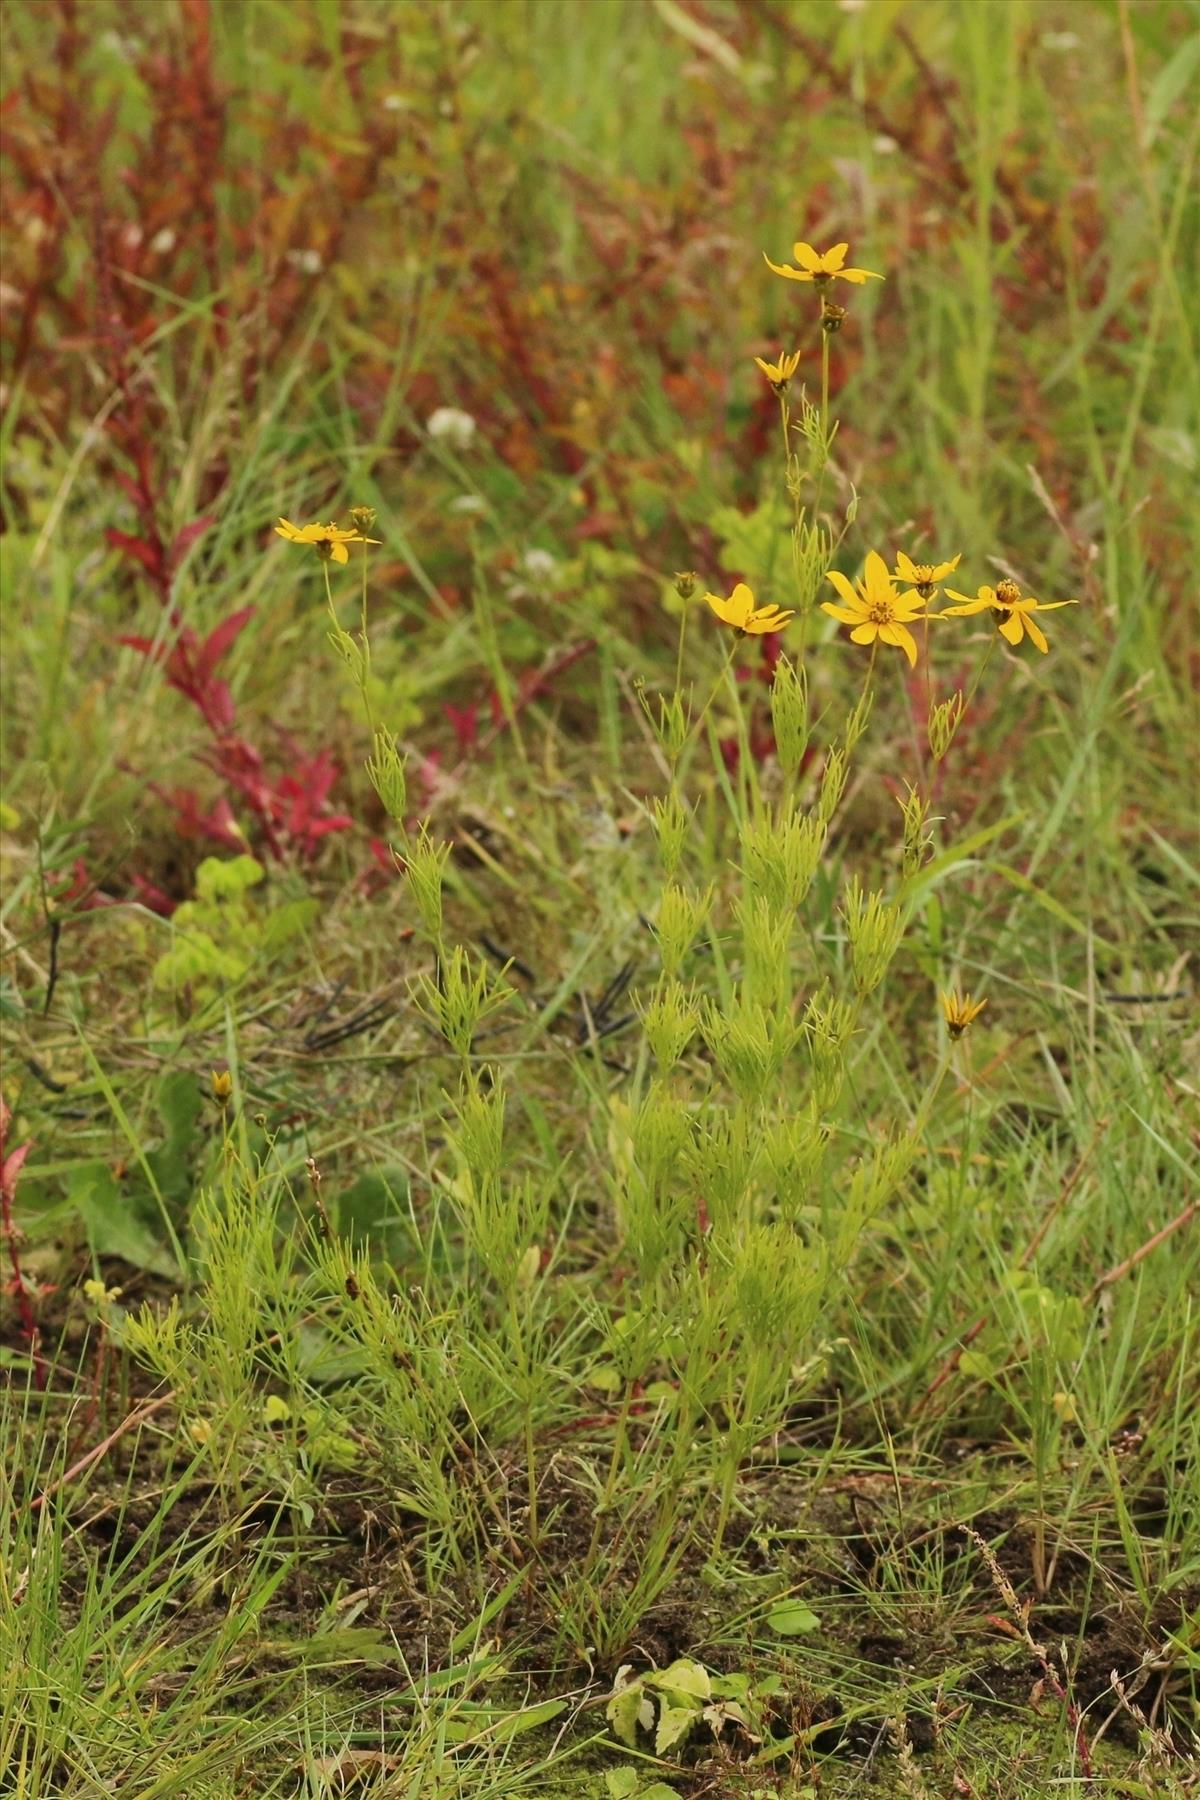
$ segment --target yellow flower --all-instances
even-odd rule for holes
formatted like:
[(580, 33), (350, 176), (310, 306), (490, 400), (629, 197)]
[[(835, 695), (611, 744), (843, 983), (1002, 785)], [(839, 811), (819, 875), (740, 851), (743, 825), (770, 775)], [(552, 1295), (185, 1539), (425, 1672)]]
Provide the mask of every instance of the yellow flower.
[(222, 1107), (227, 1105), (232, 1095), (233, 1089), (233, 1080), (231, 1072), (227, 1069), (213, 1068), (210, 1072), (210, 1082), (212, 1097)]
[(784, 394), (800, 362), (800, 351), (787, 355), (781, 353), (778, 364), (768, 362), (756, 356), (755, 361), (777, 395)]
[(813, 282), (822, 287), (839, 278), (855, 284), (863, 284), (869, 279), (884, 279), (882, 275), (863, 269), (842, 267), (849, 246), (845, 241), (820, 254), (805, 242), (796, 242), (792, 251), (799, 268), (774, 263), (767, 257), (768, 266), (776, 273), (788, 279), (804, 282)]
[(961, 553), (951, 560), (936, 564), (916, 564), (903, 552), (897, 552), (894, 576), (898, 582), (911, 584), (924, 601), (928, 601), (933, 595), (938, 584), (956, 569), (961, 559)]
[(123, 1290), (119, 1287), (108, 1288), (102, 1280), (90, 1279), (83, 1282), (83, 1292), (88, 1301), (102, 1311), (119, 1299)]
[(1032, 597), (1022, 596), (1018, 583), (1006, 577), (994, 586), (980, 585), (976, 599), (947, 588), (947, 595), (963, 604), (947, 608), (933, 617), (968, 616), (991, 610), (998, 614), (997, 623), (1001, 635), (1015, 648), (1026, 634), (1041, 653), (1046, 654), (1049, 646), (1044, 634), (1032, 616), (1035, 612), (1053, 610), (1078, 603), (1073, 600), (1046, 604)]
[(344, 530), (332, 523), (328, 524), (315, 523), (299, 527), (281, 517), (275, 528), (276, 533), (288, 541), (313, 547), (322, 560), (333, 560), (341, 564), (347, 563), (349, 555), (347, 545), (353, 543), (376, 543), (380, 541), (364, 537), (357, 530)]
[(976, 1002), (968, 995), (960, 995), (956, 990), (940, 994), (940, 1003), (951, 1037), (957, 1041), (988, 1004), (986, 997)]
[(907, 625), (923, 614), (924, 602), (916, 593), (900, 595), (881, 555), (873, 550), (866, 558), (864, 578), (856, 589), (841, 571), (828, 571), (827, 579), (834, 585), (845, 604), (822, 603), (822, 610), (842, 623), (852, 626), (851, 640), (859, 644), (871, 644), (877, 639), (888, 645), (902, 648), (911, 666), (917, 662), (917, 644)]
[(794, 615), (792, 611), (784, 611), (773, 605), (756, 608), (753, 592), (746, 583), (738, 583), (727, 600), (712, 593), (706, 593), (705, 600), (719, 619), (743, 635), (760, 635), (781, 631)]

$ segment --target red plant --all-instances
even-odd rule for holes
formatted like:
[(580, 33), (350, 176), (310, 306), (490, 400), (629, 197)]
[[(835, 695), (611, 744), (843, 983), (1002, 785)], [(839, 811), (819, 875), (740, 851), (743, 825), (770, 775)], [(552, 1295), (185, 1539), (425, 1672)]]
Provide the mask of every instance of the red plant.
[(0, 1096), (0, 1232), (7, 1246), (11, 1274), (3, 1287), (16, 1298), (23, 1333), (27, 1340), (32, 1354), (37, 1357), (38, 1328), (31, 1295), (31, 1287), (21, 1268), (20, 1256), (21, 1232), (15, 1223), (13, 1211), (19, 1174), (33, 1146), (32, 1140), (8, 1150), (8, 1139), (13, 1116), (6, 1102)]

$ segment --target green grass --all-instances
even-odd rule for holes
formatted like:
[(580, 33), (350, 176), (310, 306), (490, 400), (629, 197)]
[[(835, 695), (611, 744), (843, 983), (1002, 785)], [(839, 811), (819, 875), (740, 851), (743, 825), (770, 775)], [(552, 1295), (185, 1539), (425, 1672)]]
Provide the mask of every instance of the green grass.
[[(0, 1635), (0, 1787), (35, 1796), (614, 1795), (1184, 1795), (1197, 1787), (1200, 1530), (1197, 1356), (1194, 707), (1196, 375), (1195, 6), (526, 4), (166, 6), (131, 23), (98, 0), (75, 47), (49, 8), (6, 18), (7, 54), (26, 81), (10, 150), (13, 317), (36, 290), (32, 356), (6, 351), (2, 844), (6, 1147), (33, 1146), (6, 1193), (39, 1349), (5, 1288)], [(203, 514), (169, 594), (199, 640), (243, 606), (255, 611), (220, 663), (235, 731), (273, 777), (327, 747), (350, 828), (278, 859), (198, 709), (122, 636), (173, 641), (163, 593), (105, 531), (172, 539)], [(1006, 650), (985, 617), (937, 622), (914, 677), (895, 649), (861, 650), (815, 604), (871, 550), (964, 558), (954, 579), (1079, 600), (1046, 620), (1051, 654)], [(831, 347), (833, 450), (795, 436), (791, 471), (752, 356), (802, 349), (790, 416), (822, 383), (813, 294), (765, 270), (801, 234), (889, 277), (857, 290)], [(616, 1679), (683, 1660), (743, 1681), (745, 1723), (622, 1744), (606, 1709)], [(779, 674), (672, 583), (681, 569), (798, 609)], [(274, 518), (342, 518), (356, 502), (379, 509), (365, 604), (358, 563), (332, 571), (269, 534)], [(181, 830), (172, 790), (228, 800), (241, 833), (217, 847)], [(937, 993), (955, 985), (989, 1001), (960, 1045), (947, 1039)], [(944, 761), (930, 754), (926, 712), (960, 690), (968, 712)], [(477, 420), (466, 444), (425, 429), (439, 405)], [(63, 234), (43, 264), (29, 195)], [(267, 872), (247, 888), (231, 859), (241, 840)], [(130, 222), (178, 239), (143, 259)], [(138, 879), (189, 907), (159, 917)], [(154, 502), (130, 496), (144, 454)]]

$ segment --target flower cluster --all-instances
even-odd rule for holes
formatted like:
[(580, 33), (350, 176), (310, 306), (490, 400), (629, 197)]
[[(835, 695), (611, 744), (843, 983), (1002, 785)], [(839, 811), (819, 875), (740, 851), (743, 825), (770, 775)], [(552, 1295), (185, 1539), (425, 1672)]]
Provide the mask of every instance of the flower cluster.
[[(830, 569), (827, 578), (835, 587), (844, 604), (823, 603), (822, 610), (839, 621), (852, 626), (851, 641), (866, 645), (877, 640), (903, 649), (911, 665), (915, 665), (918, 648), (907, 626), (913, 622), (992, 612), (1000, 634), (1015, 648), (1026, 635), (1042, 654), (1049, 650), (1047, 639), (1032, 615), (1070, 605), (1075, 601), (1044, 602), (1022, 594), (1017, 583), (1005, 578), (994, 587), (980, 586), (976, 599), (947, 588), (947, 595), (962, 603), (934, 613), (926, 610), (941, 581), (956, 568), (961, 556), (936, 564), (916, 564), (904, 553), (897, 554), (895, 572), (890, 574), (882, 557), (873, 550), (866, 558), (865, 577), (855, 590), (843, 573)], [(897, 585), (909, 584), (907, 592), (897, 592)]]
[[(880, 552), (873, 550), (866, 556), (863, 577), (853, 584), (841, 570), (828, 570), (827, 578), (837, 591), (839, 602), (822, 602), (822, 611), (850, 628), (851, 641), (862, 646), (881, 644), (901, 649), (912, 667), (918, 661), (918, 645), (911, 628), (914, 623), (991, 612), (1001, 635), (1015, 648), (1027, 636), (1040, 652), (1046, 653), (1049, 643), (1033, 615), (1071, 605), (1074, 601), (1045, 602), (1023, 594), (1016, 583), (1005, 578), (994, 587), (980, 586), (976, 599), (947, 588), (948, 596), (961, 603), (933, 613), (926, 610), (941, 581), (957, 567), (960, 556), (938, 563), (917, 564), (900, 552), (891, 572)], [(743, 636), (780, 632), (795, 615), (775, 605), (759, 606), (749, 585), (740, 582), (727, 599), (709, 592), (704, 596), (715, 616)]]

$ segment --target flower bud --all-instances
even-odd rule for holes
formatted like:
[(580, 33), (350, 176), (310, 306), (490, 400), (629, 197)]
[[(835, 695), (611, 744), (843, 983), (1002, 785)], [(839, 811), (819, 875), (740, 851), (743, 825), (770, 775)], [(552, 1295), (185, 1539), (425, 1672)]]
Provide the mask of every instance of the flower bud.
[(941, 762), (953, 741), (965, 710), (965, 699), (960, 689), (951, 698), (935, 706), (929, 716), (927, 730), (929, 746), (935, 762)]

